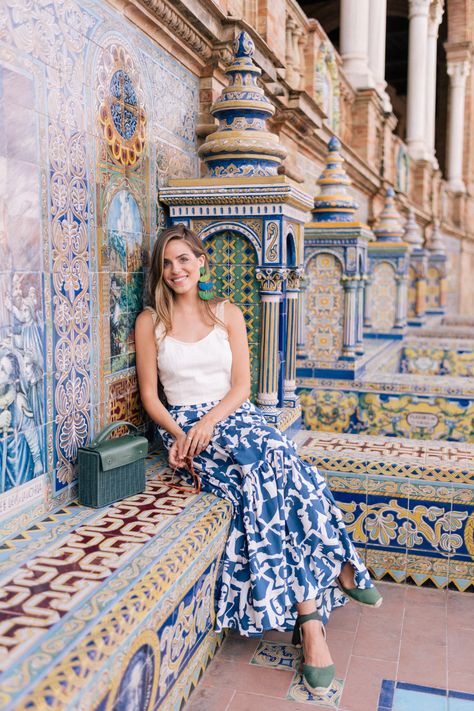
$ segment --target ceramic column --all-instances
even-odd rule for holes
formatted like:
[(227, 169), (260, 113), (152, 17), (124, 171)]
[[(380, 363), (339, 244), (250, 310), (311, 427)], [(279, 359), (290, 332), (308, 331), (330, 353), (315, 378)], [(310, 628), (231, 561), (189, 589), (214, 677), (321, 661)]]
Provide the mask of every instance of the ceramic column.
[(425, 130), (427, 154), (432, 161), (436, 161), (435, 152), (435, 127), (436, 105), (436, 85), (437, 63), (437, 47), (439, 26), (441, 22), (443, 14), (443, 4), (444, 0), (436, 0), (432, 4), (430, 10), (428, 24), (427, 55), (427, 75), (425, 116), (426, 128)]
[(293, 269), (288, 272), (287, 281), (286, 297), (287, 303), (287, 326), (286, 349), (286, 358), (284, 382), (284, 398), (291, 401), (296, 399), (296, 349), (298, 318), (298, 302), (300, 270)]
[(391, 111), (391, 106), (389, 98), (386, 92), (385, 67), (386, 27), (386, 20), (387, 0), (369, 0), (369, 43), (368, 47), (369, 61), (369, 66), (372, 73), (376, 89), (383, 101), (385, 111)]
[(374, 80), (370, 70), (368, 54), (369, 46), (369, 0), (341, 0), (340, 23), (340, 52), (343, 63), (344, 72), (355, 89), (374, 87)]
[(363, 327), (366, 329), (370, 329), (372, 326), (371, 303), (371, 279), (370, 275), (366, 275), (365, 288), (364, 302), (363, 321)]
[(358, 283), (357, 296), (358, 305), (357, 312), (357, 325), (356, 348), (357, 355), (363, 355), (364, 352), (363, 341), (364, 313), (364, 300), (365, 282), (365, 278), (362, 274)]
[(355, 352), (357, 337), (357, 325), (356, 321), (357, 299), (357, 295), (359, 279), (354, 277), (343, 277), (344, 297), (344, 312), (343, 335), (343, 341), (342, 356), (349, 358), (355, 357)]
[(396, 276), (396, 305), (395, 328), (404, 328), (407, 323), (407, 280), (406, 275), (399, 275)]
[(307, 358), (306, 349), (306, 297), (305, 293), (306, 287), (306, 282), (303, 274), (300, 279), (300, 286), (298, 296), (298, 312), (297, 335), (297, 352), (298, 358)]
[(426, 280), (423, 274), (419, 274), (417, 277), (416, 286), (416, 306), (415, 308), (417, 317), (421, 318), (425, 316), (426, 308)]
[(449, 188), (456, 193), (465, 192), (465, 187), (463, 179), (464, 129), (465, 91), (466, 80), (470, 70), (470, 63), (467, 59), (463, 61), (448, 61), (447, 71), (450, 78), (449, 93), (449, 103), (450, 111), (448, 123), (447, 160), (447, 176)]
[(268, 269), (259, 269), (256, 273), (257, 278), (261, 283), (260, 293), (261, 297), (261, 322), (259, 375), (257, 401), (258, 405), (273, 409), (278, 406), (279, 347), (279, 319), (280, 303), (282, 294), (281, 285), (285, 275), (284, 270)]
[(408, 65), (407, 114), (406, 140), (411, 156), (416, 159), (422, 159), (426, 157), (425, 137), (425, 119), (427, 71), (428, 19), (430, 0), (409, 0), (409, 42)]

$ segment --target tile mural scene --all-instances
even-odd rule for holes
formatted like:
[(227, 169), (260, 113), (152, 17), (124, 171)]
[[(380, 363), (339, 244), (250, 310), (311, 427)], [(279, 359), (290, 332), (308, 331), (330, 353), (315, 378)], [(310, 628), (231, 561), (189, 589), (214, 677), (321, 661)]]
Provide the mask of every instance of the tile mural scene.
[[(208, 0), (5, 0), (0, 5), (0, 706), (4, 710), (168, 711), (172, 709), (234, 711), (297, 711), (309, 707), (350, 711), (466, 711), (474, 709), (474, 376), (473, 92), (474, 16), (465, 0), (411, 0), (407, 3), (349, 0), (339, 2)], [(384, 605), (372, 614), (350, 605), (333, 612), (326, 628), (337, 671), (328, 693), (311, 695), (301, 679), (302, 653), (287, 630), (269, 630), (257, 639), (216, 631), (216, 597), (223, 583), (223, 553), (235, 513), (230, 502), (207, 491), (191, 493), (177, 489), (160, 440), (141, 403), (136, 372), (135, 321), (142, 310), (151, 251), (160, 230), (182, 222), (201, 237), (217, 293), (242, 308), (250, 346), (251, 398), (269, 422), (294, 441), (303, 460), (318, 469), (329, 486), (354, 545), (384, 595)], [(145, 490), (100, 509), (78, 503), (77, 453), (109, 423), (129, 421), (149, 440)], [(424, 61), (414, 62), (415, 45)]]

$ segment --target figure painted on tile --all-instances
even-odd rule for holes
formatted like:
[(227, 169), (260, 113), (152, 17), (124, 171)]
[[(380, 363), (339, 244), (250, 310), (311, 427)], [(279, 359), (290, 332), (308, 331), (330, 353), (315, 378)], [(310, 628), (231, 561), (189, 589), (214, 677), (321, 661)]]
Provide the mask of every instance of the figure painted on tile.
[(38, 302), (35, 288), (30, 286), (27, 297), (23, 295), (22, 282), (22, 277), (17, 272), (13, 276), (12, 298), (6, 296), (5, 303), (6, 307), (12, 314), (14, 318), (13, 332), (14, 332), (13, 340), (15, 347), (29, 354), (39, 362), (43, 362), (43, 346), (42, 337), (37, 317), (37, 308)]
[(0, 340), (10, 332), (10, 314), (6, 305), (6, 300), (9, 296), (11, 292), (11, 275), (13, 268), (13, 258), (11, 250), (8, 243), (7, 228), (7, 210), (6, 203), (0, 199), (0, 296)]
[(110, 349), (112, 360), (112, 370), (117, 371), (128, 366), (128, 351), (133, 340), (133, 324), (137, 313), (141, 308), (141, 294), (143, 290), (143, 271), (144, 265), (142, 223), (137, 202), (128, 190), (120, 190), (112, 199), (108, 213), (107, 222), (109, 266), (111, 274), (110, 299)]
[(21, 376), (19, 360), (15, 353), (7, 352), (0, 355), (0, 493), (15, 486), (25, 483), (43, 472), (40, 444), (34, 421), (33, 413), (21, 385)]
[[(173, 468), (194, 467), (203, 489), (232, 502), (234, 511), (224, 555), (222, 578), (216, 594), (217, 607), (216, 628), (234, 628), (245, 636), (257, 635), (268, 629), (294, 629), (293, 643), (304, 643), (304, 681), (310, 692), (323, 693), (331, 687), (334, 677), (334, 667), (323, 629), (332, 609), (347, 602), (348, 597), (364, 605), (379, 606), (382, 600), (348, 535), (342, 516), (323, 478), (316, 469), (299, 458), (294, 444), (266, 421), (261, 411), (250, 402), (249, 352), (244, 317), (238, 306), (215, 296), (205, 249), (198, 237), (183, 225), (176, 225), (160, 234), (153, 249), (147, 292), (148, 307), (139, 316), (136, 323), (137, 366), (142, 404), (159, 428)], [(157, 398), (159, 379), (167, 399), (167, 407)]]
[(150, 704), (152, 694), (154, 671), (154, 655), (153, 651), (149, 645), (142, 645), (135, 653), (131, 659), (123, 675), (113, 706), (113, 711), (148, 711)]

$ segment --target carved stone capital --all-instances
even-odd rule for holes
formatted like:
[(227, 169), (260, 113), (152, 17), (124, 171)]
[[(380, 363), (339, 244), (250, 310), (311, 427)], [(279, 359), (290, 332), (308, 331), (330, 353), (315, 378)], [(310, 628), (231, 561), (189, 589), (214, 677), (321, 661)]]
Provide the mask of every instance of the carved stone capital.
[(444, 0), (433, 0), (433, 1), (430, 7), (428, 34), (429, 36), (436, 37), (438, 36), (438, 30), (441, 23), (444, 12)]
[(448, 61), (447, 66), (447, 72), (450, 78), (451, 84), (453, 87), (458, 86), (460, 87), (465, 86), (466, 80), (470, 72), (470, 61), (465, 60), (463, 61)]
[(409, 0), (409, 19), (418, 16), (428, 16), (431, 0)]

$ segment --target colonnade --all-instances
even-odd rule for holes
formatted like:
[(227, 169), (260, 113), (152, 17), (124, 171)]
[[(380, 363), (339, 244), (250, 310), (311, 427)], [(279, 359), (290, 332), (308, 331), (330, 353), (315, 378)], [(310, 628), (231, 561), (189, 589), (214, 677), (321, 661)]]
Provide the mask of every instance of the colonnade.
[[(409, 40), (408, 59), (406, 141), (412, 159), (430, 161), (436, 169), (435, 143), (437, 48), (439, 29), (444, 11), (444, 0), (408, 0), (409, 12)], [(385, 111), (390, 110), (390, 102), (386, 92), (385, 69), (385, 55), (387, 0), (341, 0), (340, 33), (340, 51), (346, 76), (356, 89), (375, 88), (381, 97)], [(464, 192), (463, 173), (463, 158), (464, 110), (466, 79), (470, 70), (470, 48), (467, 43), (455, 44), (446, 43), (445, 47), (447, 59), (447, 73), (449, 77), (449, 107), (447, 149), (447, 176), (449, 188), (455, 192)]]

